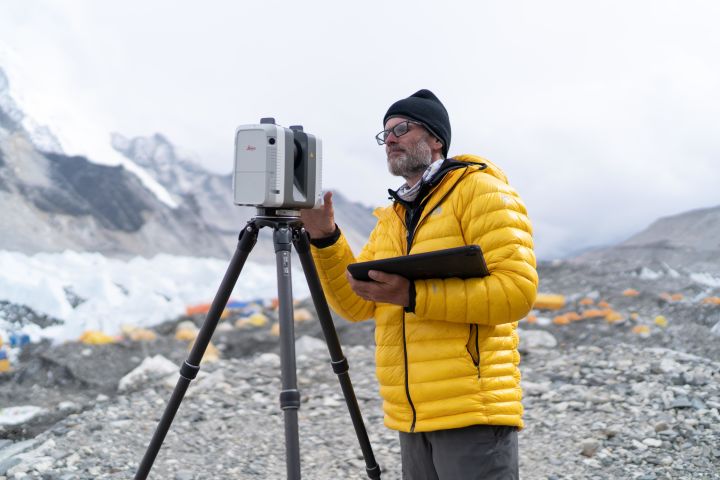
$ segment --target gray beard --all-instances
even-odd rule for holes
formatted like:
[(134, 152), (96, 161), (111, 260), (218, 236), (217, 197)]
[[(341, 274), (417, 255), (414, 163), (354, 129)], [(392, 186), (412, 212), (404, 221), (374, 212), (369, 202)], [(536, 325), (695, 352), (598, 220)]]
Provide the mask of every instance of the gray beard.
[(414, 177), (425, 171), (432, 162), (432, 153), (430, 148), (426, 141), (419, 141), (391, 159), (389, 154), (387, 159), (388, 169), (391, 174), (395, 176), (400, 176), (406, 179)]

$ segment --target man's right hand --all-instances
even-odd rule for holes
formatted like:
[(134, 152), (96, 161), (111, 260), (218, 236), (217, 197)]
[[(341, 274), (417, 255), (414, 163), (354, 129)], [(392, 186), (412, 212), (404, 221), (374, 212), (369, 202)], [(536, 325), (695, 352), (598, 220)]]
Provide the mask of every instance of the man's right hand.
[(331, 236), (335, 231), (334, 212), (332, 202), (332, 192), (329, 191), (324, 194), (324, 202), (322, 206), (316, 209), (304, 209), (300, 210), (300, 216), (306, 230), (312, 239), (317, 239)]

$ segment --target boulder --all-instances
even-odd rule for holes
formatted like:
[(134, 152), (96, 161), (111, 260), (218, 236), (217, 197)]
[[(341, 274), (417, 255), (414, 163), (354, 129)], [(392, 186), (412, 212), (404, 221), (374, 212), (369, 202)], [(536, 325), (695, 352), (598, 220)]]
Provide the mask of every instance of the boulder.
[(522, 330), (518, 329), (518, 333), (520, 340), (519, 349), (521, 352), (525, 352), (536, 349), (551, 349), (557, 347), (557, 340), (551, 333), (541, 330)]
[(156, 355), (153, 357), (146, 357), (141, 364), (121, 379), (118, 385), (118, 391), (125, 392), (135, 390), (140, 388), (144, 385), (164, 378), (179, 371), (179, 366), (169, 360), (161, 355)]

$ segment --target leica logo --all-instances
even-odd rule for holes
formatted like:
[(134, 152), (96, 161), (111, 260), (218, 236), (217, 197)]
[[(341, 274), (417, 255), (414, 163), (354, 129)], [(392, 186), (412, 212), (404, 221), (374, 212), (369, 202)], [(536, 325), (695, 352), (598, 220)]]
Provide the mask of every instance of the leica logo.
[(246, 150), (247, 151), (255, 151), (256, 149), (256, 147), (252, 145), (247, 145)]

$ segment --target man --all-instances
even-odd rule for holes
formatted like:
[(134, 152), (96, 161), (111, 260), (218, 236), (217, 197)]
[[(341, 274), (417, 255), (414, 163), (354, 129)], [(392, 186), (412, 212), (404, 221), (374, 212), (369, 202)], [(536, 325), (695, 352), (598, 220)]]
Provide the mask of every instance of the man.
[[(518, 475), (517, 429), (522, 427), (522, 415), (517, 324), (533, 306), (538, 283), (530, 224), (525, 206), (499, 169), (483, 158), (464, 154), (446, 160), (451, 138), (451, 127), (446, 109), (432, 91), (422, 90), (391, 105), (384, 118), (384, 130), (375, 138), (385, 147), (389, 172), (406, 180), (397, 191), (390, 191), (394, 204), (376, 210), (377, 224), (361, 253), (356, 258), (334, 220), (331, 194), (326, 194), (322, 209), (302, 211), (302, 219), (311, 238), (312, 252), (329, 304), (343, 317), (354, 322), (375, 317), (376, 365), (386, 426), (399, 431), (403, 476), (412, 480), (517, 479)], [(408, 281), (404, 277), (373, 271), (368, 282), (354, 280), (345, 269), (350, 263), (456, 247), (475, 243), (481, 247), (490, 273), (487, 277), (462, 280), (457, 278)]]

